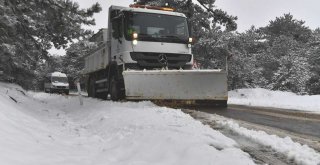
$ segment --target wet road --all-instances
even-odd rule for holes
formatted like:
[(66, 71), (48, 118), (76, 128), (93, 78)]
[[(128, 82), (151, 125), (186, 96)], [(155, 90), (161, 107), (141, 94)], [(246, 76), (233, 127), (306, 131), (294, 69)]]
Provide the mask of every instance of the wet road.
[(280, 109), (268, 108), (253, 107), (234, 105), (229, 105), (227, 109), (223, 109), (214, 107), (202, 107), (190, 108), (195, 110), (212, 114), (215, 114), (230, 118), (257, 124), (276, 128), (302, 135), (312, 136), (313, 137), (320, 138), (320, 114), (313, 114), (306, 112)]

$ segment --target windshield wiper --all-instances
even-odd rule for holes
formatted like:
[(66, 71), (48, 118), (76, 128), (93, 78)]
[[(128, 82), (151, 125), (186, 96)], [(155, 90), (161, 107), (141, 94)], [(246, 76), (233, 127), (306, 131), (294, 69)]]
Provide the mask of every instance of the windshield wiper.
[(161, 36), (164, 38), (168, 38), (180, 41), (185, 42), (183, 41), (187, 41), (187, 39), (185, 39), (185, 38), (173, 35), (168, 35), (170, 36)]
[(140, 37), (145, 39), (149, 39), (153, 38), (153, 37), (147, 34), (140, 33), (139, 35)]
[(180, 37), (172, 35), (168, 36), (163, 36), (161, 37), (169, 38), (182, 39)]

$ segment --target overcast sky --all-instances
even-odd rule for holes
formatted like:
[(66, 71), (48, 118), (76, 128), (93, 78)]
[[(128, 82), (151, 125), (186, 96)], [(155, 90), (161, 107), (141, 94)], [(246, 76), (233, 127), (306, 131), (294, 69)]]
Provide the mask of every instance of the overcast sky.
[(291, 13), (295, 19), (302, 20), (306, 21), (305, 25), (310, 27), (311, 29), (315, 29), (320, 27), (320, 8), (319, 10), (320, 4), (320, 0), (216, 0), (215, 5), (220, 8), (226, 11), (230, 14), (239, 17), (237, 22), (238, 26), (238, 31), (242, 32), (248, 29), (253, 25), (257, 27), (262, 27), (267, 25), (270, 20), (274, 20), (277, 17), (281, 16), (285, 13)]
[[(243, 32), (250, 28), (253, 25), (259, 27), (266, 26), (270, 20), (273, 20), (277, 17), (281, 16), (285, 13), (291, 13), (295, 19), (302, 20), (306, 21), (305, 25), (313, 29), (320, 27), (320, 0), (216, 0), (216, 7), (228, 12), (228, 14), (233, 15), (238, 17), (237, 23), (239, 32)], [(110, 5), (127, 6), (133, 2), (133, 0), (73, 0), (78, 2), (81, 8), (86, 8), (97, 2), (101, 4), (103, 10), (99, 13), (94, 16), (96, 20), (96, 26), (87, 27), (96, 32), (101, 28), (107, 27), (107, 21), (108, 9)], [(51, 51), (51, 53), (56, 53), (63, 54), (65, 51)]]

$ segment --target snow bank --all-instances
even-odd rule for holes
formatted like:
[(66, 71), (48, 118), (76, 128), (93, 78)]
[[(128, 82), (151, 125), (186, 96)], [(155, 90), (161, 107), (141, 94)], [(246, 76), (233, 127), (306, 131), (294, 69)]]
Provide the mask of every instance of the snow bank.
[(293, 160), (298, 164), (309, 165), (319, 165), (320, 163), (320, 154), (315, 151), (315, 150), (311, 148), (306, 145), (302, 145), (298, 143), (291, 141), (293, 140), (289, 137), (281, 138), (275, 135), (270, 135), (266, 133), (263, 131), (257, 131), (246, 129), (248, 128), (241, 127), (236, 123), (232, 120), (226, 119), (222, 117), (216, 115), (211, 118), (216, 121), (219, 125), (239, 134), (265, 146), (269, 146), (270, 147), (276, 151), (282, 153), (288, 157), (288, 159)]
[(320, 95), (308, 96), (309, 95), (301, 96), (290, 92), (274, 91), (269, 90), (265, 89), (257, 88), (255, 89), (242, 89), (231, 91), (227, 94), (229, 94), (229, 98), (228, 103), (233, 104), (244, 105), (255, 106), (270, 107), (290, 109), (307, 111), (311, 111), (320, 113)]
[[(149, 102), (134, 103), (130, 102), (124, 103), (119, 103), (88, 98), (84, 98), (84, 106), (80, 106), (78, 98), (30, 92), (24, 95), (21, 88), (17, 86), (0, 83), (0, 160), (1, 164), (19, 165), (38, 164), (54, 165), (58, 164), (97, 165), (101, 164), (126, 165), (147, 165), (151, 164), (168, 165), (175, 165), (179, 164), (190, 165), (199, 164), (203, 165), (210, 164), (254, 164), (247, 153), (241, 151), (233, 140), (206, 126), (180, 111), (162, 107), (158, 107)], [(9, 97), (16, 99), (17, 103)]]

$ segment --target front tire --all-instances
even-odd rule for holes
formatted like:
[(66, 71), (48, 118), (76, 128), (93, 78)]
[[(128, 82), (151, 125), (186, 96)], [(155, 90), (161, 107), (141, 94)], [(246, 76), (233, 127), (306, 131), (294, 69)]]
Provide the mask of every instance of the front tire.
[(225, 100), (221, 101), (218, 102), (218, 107), (225, 108), (229, 107), (228, 106), (227, 101)]
[(110, 83), (110, 92), (111, 100), (114, 101), (119, 101), (120, 99), (120, 90), (119, 85), (114, 76), (113, 76)]
[(92, 98), (96, 97), (95, 84), (95, 79), (94, 78), (90, 78), (89, 83), (88, 92), (88, 96), (90, 97), (94, 97)]
[(121, 73), (122, 73), (122, 65), (121, 67), (114, 64), (115, 65), (111, 65), (111, 67), (109, 71), (109, 85), (108, 92), (110, 95), (110, 99), (113, 101), (117, 101), (125, 99), (125, 94), (124, 81), (123, 77)]

